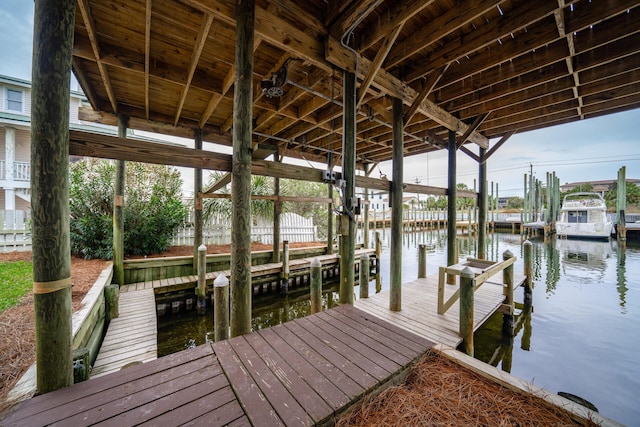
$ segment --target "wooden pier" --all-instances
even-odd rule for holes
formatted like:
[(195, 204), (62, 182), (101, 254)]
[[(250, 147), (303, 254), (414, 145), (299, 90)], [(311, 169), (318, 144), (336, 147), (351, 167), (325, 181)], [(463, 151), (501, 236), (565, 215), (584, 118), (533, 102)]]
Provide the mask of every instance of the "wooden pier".
[(112, 319), (110, 323), (92, 370), (91, 376), (95, 378), (119, 370), (124, 366), (136, 363), (144, 363), (157, 359), (157, 323), (155, 297), (153, 289), (144, 289), (124, 293), (119, 296), (119, 317)]
[(21, 403), (1, 421), (3, 426), (38, 426), (54, 424), (58, 425), (83, 426), (100, 423), (106, 425), (136, 425), (144, 423), (159, 425), (272, 425), (277, 426), (327, 424), (333, 423), (352, 405), (368, 395), (402, 380), (409, 369), (434, 343), (349, 305), (345, 305), (328, 311), (213, 344), (207, 344), (36, 397)]
[[(443, 314), (438, 314), (438, 275), (430, 275), (424, 279), (418, 279), (402, 285), (402, 311), (389, 311), (389, 290), (380, 292), (365, 299), (360, 299), (355, 302), (355, 306), (361, 310), (389, 322), (429, 340), (435, 343), (440, 343), (455, 348), (463, 341), (459, 331), (459, 304), (454, 304)], [(498, 277), (494, 277), (475, 291), (474, 330), (478, 328), (494, 313), (503, 305), (505, 299), (504, 290), (504, 284), (499, 281)], [(451, 285), (445, 285), (445, 300), (450, 298), (459, 287), (459, 284)], [(524, 276), (516, 274), (514, 278), (514, 289), (524, 283)]]

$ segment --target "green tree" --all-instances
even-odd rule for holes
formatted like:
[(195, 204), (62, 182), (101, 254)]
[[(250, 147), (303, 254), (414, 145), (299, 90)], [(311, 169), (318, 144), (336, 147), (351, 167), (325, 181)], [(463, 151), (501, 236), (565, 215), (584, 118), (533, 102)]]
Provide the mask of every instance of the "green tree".
[[(124, 248), (125, 255), (144, 255), (166, 251), (175, 230), (186, 218), (186, 209), (180, 200), (182, 180), (177, 169), (166, 166), (127, 162), (125, 185), (124, 225), (125, 229)], [(90, 258), (112, 259), (113, 207), (113, 185), (116, 167), (109, 161), (93, 159), (85, 159), (70, 165), (70, 203), (71, 219), (70, 224), (71, 250), (74, 255)]]
[[(232, 214), (232, 202), (230, 197), (226, 198), (207, 198), (203, 200), (203, 214), (204, 222), (216, 216), (221, 216), (230, 218)], [(273, 178), (262, 176), (252, 175), (251, 190), (251, 195), (273, 195), (274, 185)], [(254, 223), (258, 218), (269, 219), (273, 219), (273, 202), (269, 200), (259, 199), (251, 201), (251, 211)], [(210, 174), (208, 181), (209, 188), (226, 174), (215, 172)], [(229, 184), (216, 191), (217, 194), (231, 195), (231, 185)]]
[[(628, 182), (626, 184), (626, 198), (627, 206), (631, 206), (640, 207), (640, 187), (634, 183)], [(614, 182), (604, 196), (607, 206), (608, 210), (616, 210), (617, 188), (617, 182)]]
[(515, 197), (511, 197), (508, 199), (507, 208), (510, 209), (522, 209), (524, 206), (524, 199), (520, 197), (514, 196)]

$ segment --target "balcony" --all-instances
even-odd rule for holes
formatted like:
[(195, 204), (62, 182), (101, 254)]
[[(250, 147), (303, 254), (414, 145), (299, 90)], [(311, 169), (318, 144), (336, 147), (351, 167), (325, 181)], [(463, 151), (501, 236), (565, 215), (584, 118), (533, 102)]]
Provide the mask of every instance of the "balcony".
[[(13, 181), (30, 182), (30, 171), (31, 167), (30, 162), (22, 162), (15, 161), (13, 164)], [(7, 180), (7, 175), (6, 160), (0, 160), (0, 180)]]

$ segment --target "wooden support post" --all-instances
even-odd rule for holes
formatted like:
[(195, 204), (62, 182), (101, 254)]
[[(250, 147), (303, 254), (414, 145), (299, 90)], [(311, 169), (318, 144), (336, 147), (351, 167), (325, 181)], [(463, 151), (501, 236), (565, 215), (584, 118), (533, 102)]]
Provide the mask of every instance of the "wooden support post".
[(289, 289), (289, 284), (290, 268), (289, 263), (290, 259), (289, 250), (289, 243), (286, 239), (283, 243), (283, 256), (281, 278), (282, 292), (286, 294)]
[[(514, 330), (514, 319), (513, 315), (514, 307), (514, 267), (512, 263), (503, 270), (503, 282), (505, 285), (504, 291), (505, 297), (505, 305), (507, 306), (508, 312), (503, 314), (503, 336), (508, 337), (513, 336)], [(503, 260), (506, 261), (514, 257), (514, 254), (508, 250), (503, 253)]]
[(104, 288), (105, 306), (105, 319), (108, 321), (119, 317), (119, 285), (113, 284), (114, 285), (109, 285)]
[[(198, 257), (200, 246), (203, 242), (203, 222), (202, 199), (202, 168), (194, 168), (194, 240), (193, 273), (199, 273), (199, 257)], [(203, 138), (203, 132), (201, 128), (199, 128), (194, 131), (194, 141), (196, 150), (202, 150)]]
[(221, 274), (214, 280), (214, 341), (219, 341), (224, 340), (229, 338), (229, 281), (224, 274)]
[(33, 286), (34, 298), (37, 380), (37, 391), (42, 394), (73, 384), (72, 353), (72, 325), (69, 205), (69, 123), (70, 77), (76, 7), (76, 0), (64, 0), (56, 1), (36, 0), (34, 18), (31, 108), (31, 200), (32, 234)]
[[(456, 198), (457, 194), (456, 189), (456, 152), (457, 146), (456, 139), (456, 135), (454, 131), (449, 130), (448, 135), (448, 196), (447, 201), (448, 205), (447, 216), (447, 266), (455, 265), (458, 261), (457, 255), (456, 240), (457, 229), (456, 224)], [(448, 274), (446, 283), (451, 284), (455, 283), (455, 275)]]
[[(274, 179), (274, 194), (277, 198), (274, 202), (273, 236), (273, 247), (272, 262), (277, 263), (280, 259), (280, 235), (281, 231), (280, 226), (280, 221), (282, 209), (282, 203), (279, 197), (281, 193), (280, 188), (280, 178), (276, 177)], [(276, 153), (276, 158), (279, 164), (283, 159), (279, 156), (279, 153)]]
[(360, 289), (359, 296), (361, 298), (369, 298), (370, 266), (370, 259), (369, 254), (365, 253), (361, 255), (360, 264), (360, 276), (359, 285)]
[[(120, 285), (124, 285), (124, 197), (126, 169), (125, 161), (121, 160), (115, 160), (116, 167), (114, 189), (113, 227), (113, 251), (114, 273), (113, 278), (114, 282)], [(125, 139), (127, 135), (128, 118), (126, 115), (118, 114), (118, 136)]]
[(198, 266), (197, 273), (198, 281), (196, 290), (197, 300), (197, 314), (202, 315), (206, 315), (206, 246), (203, 244), (198, 247), (198, 251), (197, 258), (198, 258), (197, 265)]
[(625, 165), (619, 169), (618, 173), (617, 188), (617, 208), (618, 222), (616, 227), (617, 237), (618, 241), (626, 241), (626, 169)]
[(381, 278), (381, 273), (380, 269), (381, 261), (381, 252), (382, 246), (381, 235), (379, 231), (376, 231), (375, 236), (375, 243), (376, 265), (376, 293), (380, 293), (382, 289)]
[(365, 188), (364, 191), (365, 195), (364, 197), (363, 220), (364, 224), (363, 225), (363, 232), (364, 248), (369, 250), (370, 246), (370, 242), (369, 229), (370, 229), (369, 222), (369, 190)]
[(460, 312), (459, 323), (460, 333), (463, 340), (462, 344), (463, 350), (467, 355), (474, 356), (474, 339), (473, 335), (474, 331), (474, 273), (469, 267), (465, 267), (460, 274)]
[(523, 245), (524, 259), (524, 272), (526, 279), (524, 289), (524, 305), (532, 305), (533, 276), (533, 244), (528, 240), (526, 240)]
[(310, 264), (311, 270), (310, 276), (311, 276), (310, 292), (310, 296), (311, 314), (322, 312), (322, 265), (318, 258), (314, 258)]
[(253, 114), (253, 55), (255, 8), (255, 0), (237, 0), (236, 5), (236, 34), (233, 121), (232, 187), (231, 274), (232, 285), (231, 294), (231, 336), (238, 336), (251, 332), (252, 287), (251, 278), (251, 153)]
[(426, 278), (427, 276), (427, 248), (426, 244), (420, 244), (419, 247), (418, 271), (418, 278)]
[(90, 354), (89, 349), (85, 347), (77, 348), (73, 353), (73, 368), (74, 384), (85, 381), (89, 379), (90, 363)]
[(344, 86), (343, 101), (343, 143), (342, 172), (345, 185), (343, 192), (343, 207), (341, 220), (347, 222), (347, 227), (343, 228), (346, 232), (342, 237), (342, 242), (340, 250), (340, 304), (354, 304), (354, 288), (355, 274), (354, 270), (355, 254), (356, 220), (354, 210), (355, 194), (356, 138), (356, 74), (344, 70), (343, 77)]
[[(334, 254), (334, 232), (335, 222), (334, 224), (335, 216), (333, 203), (329, 203), (328, 207), (327, 220), (327, 254)], [(328, 192), (328, 198), (333, 200), (334, 191), (332, 182), (327, 184)]]
[(392, 163), (393, 167), (391, 193), (390, 199), (392, 203), (391, 232), (390, 259), (390, 311), (401, 311), (402, 260), (402, 241), (403, 189), (402, 185), (403, 181), (403, 159), (404, 153), (402, 100), (398, 98), (393, 98), (393, 123), (392, 136), (393, 140), (392, 155)]

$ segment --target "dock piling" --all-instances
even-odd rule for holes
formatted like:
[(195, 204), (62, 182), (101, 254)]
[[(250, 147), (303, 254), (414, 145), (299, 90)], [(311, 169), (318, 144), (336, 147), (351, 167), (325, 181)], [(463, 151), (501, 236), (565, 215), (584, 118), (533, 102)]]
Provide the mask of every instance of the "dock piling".
[(310, 277), (311, 275), (310, 296), (311, 310), (311, 314), (318, 313), (322, 311), (322, 265), (318, 258), (314, 258), (310, 264), (311, 270)]
[(224, 340), (229, 338), (229, 281), (225, 274), (221, 274), (214, 280), (214, 341), (219, 341)]
[(360, 281), (359, 285), (360, 289), (360, 293), (359, 294), (360, 298), (369, 298), (370, 264), (370, 259), (368, 253), (361, 254), (360, 265)]
[(460, 274), (460, 318), (459, 323), (460, 333), (463, 340), (462, 344), (463, 350), (468, 355), (473, 356), (474, 352), (474, 342), (473, 338), (474, 328), (474, 273), (469, 267), (465, 267)]
[(380, 267), (380, 263), (381, 251), (382, 243), (380, 231), (376, 231), (375, 236), (375, 243), (376, 265), (376, 293), (380, 292), (382, 288), (381, 280)]
[(197, 300), (197, 306), (196, 310), (198, 315), (205, 315), (206, 311), (206, 246), (202, 243), (198, 248), (198, 257), (197, 268), (198, 282), (196, 290)]
[(119, 308), (118, 304), (119, 294), (119, 285), (113, 284), (114, 285), (109, 285), (104, 288), (105, 303), (106, 313), (106, 320), (110, 321), (111, 320), (119, 317)]
[(426, 255), (427, 249), (426, 251), (427, 247), (425, 244), (420, 244), (419, 247), (418, 271), (418, 278), (426, 278), (427, 276)]
[(524, 273), (526, 277), (524, 288), (524, 304), (528, 306), (532, 305), (533, 276), (533, 244), (528, 240), (526, 240), (523, 245), (524, 245)]
[(289, 253), (289, 243), (286, 239), (283, 243), (283, 251), (282, 274), (282, 289), (283, 293), (288, 294), (289, 282), (290, 271), (289, 260), (290, 260)]
[[(513, 336), (514, 328), (514, 319), (513, 315), (514, 307), (514, 268), (512, 263), (503, 270), (503, 282), (505, 285), (504, 291), (505, 297), (505, 303), (507, 310), (503, 315), (503, 336)], [(503, 253), (503, 260), (506, 261), (514, 257), (514, 254), (508, 250)]]

